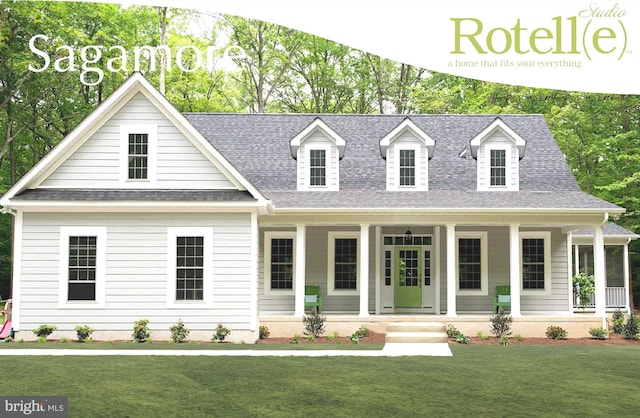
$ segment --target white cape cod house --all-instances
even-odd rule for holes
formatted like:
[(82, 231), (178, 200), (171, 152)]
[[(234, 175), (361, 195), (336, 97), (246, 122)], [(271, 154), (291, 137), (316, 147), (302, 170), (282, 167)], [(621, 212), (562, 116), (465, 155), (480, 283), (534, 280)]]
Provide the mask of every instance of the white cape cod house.
[[(0, 199), (1, 206), (15, 217), (13, 296), (13, 325), (19, 338), (33, 338), (31, 330), (42, 324), (55, 324), (61, 334), (74, 338), (73, 326), (87, 324), (96, 330), (95, 338), (130, 339), (134, 320), (148, 318), (153, 338), (168, 337), (168, 328), (182, 318), (194, 338), (209, 338), (218, 322), (232, 329), (232, 340), (254, 341), (259, 325), (300, 324), (305, 310), (305, 286), (319, 286), (323, 312), (332, 320), (359, 324), (380, 322), (398, 317), (454, 322), (476, 317), (485, 323), (493, 310), (497, 286), (510, 286), (510, 313), (516, 320), (514, 328), (524, 336), (534, 321), (586, 321), (587, 326), (599, 326), (608, 309), (629, 309), (628, 242), (638, 236), (607, 222), (625, 210), (581, 191), (541, 115), (409, 115), (209, 114), (181, 114), (137, 72), (129, 78)], [(595, 273), (596, 291), (587, 313), (575, 313), (571, 276), (580, 269)]]

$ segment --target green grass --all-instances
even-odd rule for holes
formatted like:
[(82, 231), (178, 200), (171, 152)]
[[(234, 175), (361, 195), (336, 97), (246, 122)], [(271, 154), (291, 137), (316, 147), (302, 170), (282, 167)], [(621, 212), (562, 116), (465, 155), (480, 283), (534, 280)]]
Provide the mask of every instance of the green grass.
[(472, 346), (452, 345), (454, 357), (319, 357), (153, 357), (107, 356), (57, 357), (35, 356), (3, 357), (2, 395), (64, 395), (69, 396), (69, 417), (271, 417), (296, 416), (351, 417), (415, 417), (419, 416), (456, 417), (564, 417), (629, 416), (635, 413), (640, 402), (640, 392), (636, 390), (640, 366), (640, 347), (518, 346)]
[(3, 350), (10, 349), (73, 349), (102, 350), (381, 350), (384, 345), (370, 344), (289, 344), (285, 345), (275, 344), (221, 344), (201, 342), (193, 343), (168, 343), (164, 342), (156, 343), (151, 343), (115, 342), (111, 343), (105, 342), (88, 342), (82, 343), (74, 342), (62, 343), (57, 341), (41, 343), (35, 342), (25, 342), (13, 341), (13, 342), (0, 344), (0, 356)]

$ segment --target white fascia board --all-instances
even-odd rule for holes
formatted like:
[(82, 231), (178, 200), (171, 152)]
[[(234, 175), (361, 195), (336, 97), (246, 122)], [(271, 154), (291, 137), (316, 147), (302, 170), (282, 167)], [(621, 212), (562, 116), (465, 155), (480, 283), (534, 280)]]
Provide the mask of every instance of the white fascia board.
[(257, 209), (260, 211), (268, 211), (268, 206), (259, 201), (251, 202), (187, 202), (165, 201), (160, 202), (156, 201), (77, 201), (73, 202), (63, 201), (16, 201), (11, 204), (12, 208), (18, 209), (24, 212), (186, 212), (190, 211), (197, 212), (251, 212)]
[(339, 152), (339, 157), (341, 160), (344, 156), (346, 141), (318, 117), (317, 118), (293, 138), (290, 142), (290, 148), (291, 154), (294, 159), (297, 159), (298, 150), (303, 141), (316, 131), (319, 130), (328, 136), (335, 144), (338, 148)]
[(470, 141), (471, 149), (473, 158), (477, 158), (477, 151), (482, 142), (493, 134), (495, 131), (500, 130), (509, 138), (514, 142), (518, 150), (519, 159), (523, 159), (526, 141), (503, 121), (498, 116), (494, 121), (484, 129)]
[(407, 117), (395, 128), (380, 140), (380, 152), (383, 159), (386, 159), (387, 150), (390, 144), (407, 130), (411, 131), (424, 145), (426, 147), (428, 154), (428, 159), (432, 159), (435, 145), (435, 141), (425, 132), (416, 125), (411, 119)]
[(409, 213), (421, 214), (428, 213), (485, 214), (506, 213), (539, 214), (552, 214), (556, 213), (561, 214), (573, 213), (588, 214), (618, 213), (623, 214), (625, 210), (608, 209), (576, 208), (551, 208), (547, 209), (541, 208), (448, 208), (444, 207), (440, 208), (339, 208), (326, 207), (328, 208), (279, 208), (274, 205), (274, 211), (280, 213), (287, 213), (287, 214), (299, 212), (307, 214), (315, 212), (324, 214), (331, 213), (378, 213), (382, 214), (395, 213)]
[(0, 201), (1, 206), (7, 206), (10, 199), (30, 186), (36, 186), (44, 180), (50, 172), (62, 164), (64, 155), (69, 155), (94, 133), (115, 113), (129, 100), (122, 100), (131, 97), (137, 92), (134, 88), (135, 84), (140, 82), (140, 78), (144, 78), (138, 73), (134, 73), (88, 115), (42, 159), (38, 162), (12, 187), (6, 192)]

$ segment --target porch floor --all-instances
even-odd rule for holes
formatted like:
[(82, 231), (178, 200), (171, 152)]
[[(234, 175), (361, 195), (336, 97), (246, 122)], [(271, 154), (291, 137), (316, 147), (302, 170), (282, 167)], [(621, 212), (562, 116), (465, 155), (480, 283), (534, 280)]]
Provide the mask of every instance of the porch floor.
[[(372, 331), (379, 333), (386, 333), (389, 323), (396, 322), (436, 322), (450, 324), (456, 327), (459, 331), (468, 336), (474, 336), (480, 331), (485, 335), (490, 335), (490, 324), (489, 319), (492, 313), (460, 313), (454, 317), (444, 315), (426, 314), (383, 314), (364, 316), (360, 316), (356, 314), (323, 312), (326, 318), (325, 325), (325, 335), (330, 335), (336, 332), (341, 336), (351, 335), (363, 325)], [(546, 328), (552, 325), (561, 327), (568, 331), (568, 338), (589, 337), (589, 328), (595, 328), (603, 326), (603, 320), (592, 313), (544, 312), (523, 312), (522, 316), (513, 318), (512, 329), (512, 336), (519, 335), (523, 337), (545, 337)], [(260, 325), (268, 327), (272, 337), (291, 337), (296, 334), (303, 335), (304, 329), (302, 318), (295, 317), (291, 314), (262, 314), (259, 318)]]

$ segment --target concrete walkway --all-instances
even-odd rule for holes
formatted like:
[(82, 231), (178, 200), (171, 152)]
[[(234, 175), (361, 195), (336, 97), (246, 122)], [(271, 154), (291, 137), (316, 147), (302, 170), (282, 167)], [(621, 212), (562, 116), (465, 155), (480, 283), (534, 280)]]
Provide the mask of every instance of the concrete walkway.
[(317, 357), (342, 356), (375, 357), (420, 356), (453, 356), (447, 344), (386, 344), (382, 350), (162, 350), (158, 349), (142, 350), (138, 349), (122, 350), (115, 349), (111, 350), (89, 349), (0, 349), (0, 357), (5, 356), (231, 356), (236, 357), (243, 356), (260, 357), (264, 356)]

